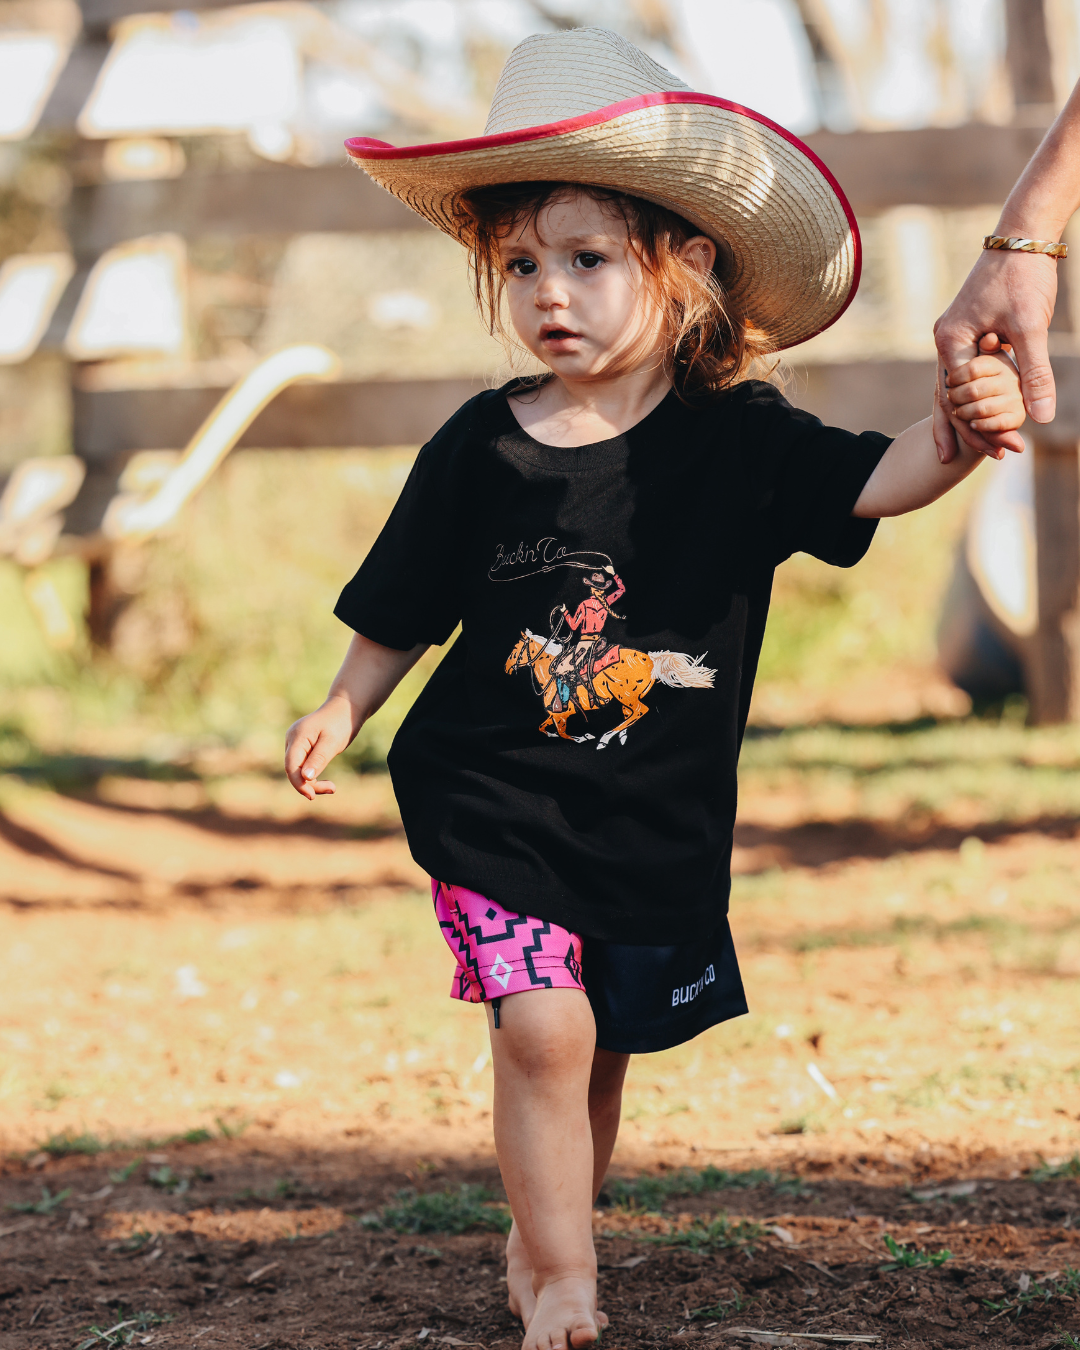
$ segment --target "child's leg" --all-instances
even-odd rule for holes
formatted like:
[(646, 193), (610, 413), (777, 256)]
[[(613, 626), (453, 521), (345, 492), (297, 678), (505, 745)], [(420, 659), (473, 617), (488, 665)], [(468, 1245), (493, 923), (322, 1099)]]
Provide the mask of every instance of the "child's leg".
[[(619, 1128), (622, 1087), (630, 1056), (600, 1049), (595, 1049), (589, 1084), (588, 1105), (593, 1148), (593, 1175), (592, 1198), (594, 1203), (602, 1187)], [(532, 1264), (515, 1220), (507, 1244), (507, 1278), (510, 1309), (528, 1326), (536, 1306)], [(597, 1316), (599, 1325), (606, 1326), (608, 1320), (604, 1312), (598, 1311)]]
[(536, 1306), (527, 1326), (523, 1350), (551, 1350), (588, 1345), (597, 1340), (596, 1295), (596, 1261), (591, 1226), (594, 1161), (589, 1112), (589, 1089), (595, 1049), (595, 1023), (586, 995), (579, 990), (555, 989), (510, 995), (502, 999), (499, 1031), (489, 1019), (495, 1080), (494, 1109), (495, 1142), (502, 1175), (523, 1245), (532, 1266)]
[(630, 1056), (598, 1048), (595, 1052), (590, 1080), (588, 1101), (594, 1160), (592, 1196), (594, 1203), (602, 1188), (618, 1133), (621, 1114), (622, 1090)]

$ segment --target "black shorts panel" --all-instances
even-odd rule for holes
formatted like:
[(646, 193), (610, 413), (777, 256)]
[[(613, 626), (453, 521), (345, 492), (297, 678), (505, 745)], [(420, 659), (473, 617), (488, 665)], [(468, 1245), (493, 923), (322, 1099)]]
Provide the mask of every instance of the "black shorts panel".
[(638, 946), (583, 938), (582, 978), (597, 1024), (597, 1047), (619, 1053), (648, 1053), (667, 1049), (686, 1042), (712, 1026), (748, 1012), (740, 972), (727, 918), (707, 940), (670, 946)]

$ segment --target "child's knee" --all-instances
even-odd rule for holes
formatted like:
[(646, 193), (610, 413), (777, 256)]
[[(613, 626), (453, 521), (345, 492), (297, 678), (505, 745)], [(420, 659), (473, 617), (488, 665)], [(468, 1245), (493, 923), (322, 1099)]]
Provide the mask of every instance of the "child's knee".
[(521, 1038), (510, 1052), (515, 1069), (534, 1081), (558, 1079), (572, 1079), (582, 1086), (589, 1059), (588, 1046), (579, 1043), (575, 1038), (557, 1034), (545, 1034), (532, 1039)]
[[(491, 1032), (496, 1061), (505, 1057), (512, 1061), (517, 1070), (527, 1073), (530, 1077), (582, 1072), (591, 1064), (595, 1043), (595, 1030), (589, 1006), (583, 995), (568, 991), (555, 990), (524, 993), (503, 999), (499, 1029)], [(569, 999), (558, 995), (570, 993)]]

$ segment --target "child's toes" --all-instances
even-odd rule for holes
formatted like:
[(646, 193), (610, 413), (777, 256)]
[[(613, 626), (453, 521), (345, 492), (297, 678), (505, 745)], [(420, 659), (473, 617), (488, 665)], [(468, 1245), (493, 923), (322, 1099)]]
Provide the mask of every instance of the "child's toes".
[(600, 1329), (593, 1319), (584, 1317), (575, 1319), (565, 1329), (554, 1328), (541, 1334), (537, 1340), (538, 1350), (579, 1350), (579, 1348), (595, 1345), (599, 1339)]
[(571, 1343), (568, 1330), (557, 1328), (553, 1328), (543, 1332), (536, 1340), (537, 1350), (570, 1350)]
[(596, 1320), (591, 1319), (579, 1321), (576, 1325), (569, 1328), (570, 1344), (574, 1349), (595, 1344), (599, 1338), (599, 1328)]
[(528, 1325), (522, 1350), (576, 1350), (596, 1343), (600, 1335), (600, 1317), (593, 1312), (593, 1292), (586, 1281), (565, 1281), (546, 1286), (540, 1293), (534, 1314)]

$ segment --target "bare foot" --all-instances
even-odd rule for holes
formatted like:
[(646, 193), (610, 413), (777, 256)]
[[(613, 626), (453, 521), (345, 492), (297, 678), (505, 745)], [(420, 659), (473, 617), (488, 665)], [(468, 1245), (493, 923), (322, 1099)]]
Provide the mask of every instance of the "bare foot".
[(511, 1229), (506, 1248), (508, 1299), (509, 1310), (521, 1320), (527, 1329), (536, 1307), (536, 1296), (533, 1289), (533, 1268), (515, 1221)]
[(565, 1276), (548, 1281), (538, 1292), (534, 1313), (527, 1326), (522, 1350), (571, 1350), (595, 1344), (600, 1336), (600, 1324), (595, 1310), (596, 1280), (574, 1276)]
[[(528, 1328), (536, 1307), (537, 1299), (533, 1285), (533, 1271), (531, 1263), (515, 1221), (509, 1235), (506, 1249), (507, 1269), (508, 1303), (511, 1312), (522, 1321), (524, 1328)], [(609, 1325), (609, 1317), (602, 1311), (598, 1310), (595, 1315), (598, 1326), (603, 1330)]]

